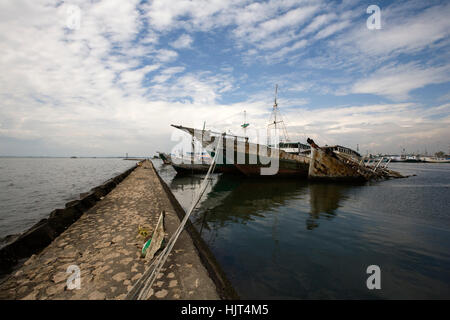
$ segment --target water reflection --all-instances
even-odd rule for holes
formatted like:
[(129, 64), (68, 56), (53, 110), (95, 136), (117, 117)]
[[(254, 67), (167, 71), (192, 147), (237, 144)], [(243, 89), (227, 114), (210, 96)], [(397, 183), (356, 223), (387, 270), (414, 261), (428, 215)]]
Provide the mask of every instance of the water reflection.
[[(341, 299), (392, 298), (396, 299), (449, 297), (449, 253), (450, 234), (448, 230), (448, 186), (450, 177), (442, 173), (443, 167), (439, 166), (433, 171), (420, 166), (421, 174), (408, 180), (394, 180), (364, 184), (340, 184), (287, 180), (257, 180), (229, 177), (217, 174), (212, 177), (213, 182), (196, 212), (191, 216), (193, 221), (241, 297), (252, 299)], [(159, 170), (184, 208), (188, 207), (192, 202), (194, 191), (198, 190), (203, 176), (185, 177), (175, 177), (175, 171), (169, 167)], [(382, 291), (369, 291), (366, 287), (366, 267), (371, 264), (376, 264), (382, 267), (384, 286)], [(415, 169), (409, 165), (406, 169)]]
[[(295, 181), (273, 181), (269, 184), (265, 181), (249, 179), (237, 179), (233, 177), (221, 176), (214, 187), (212, 192), (208, 194), (199, 211), (203, 216), (198, 214), (194, 217), (198, 220), (201, 219), (205, 221), (205, 226), (208, 230), (212, 224), (217, 228), (222, 227), (230, 222), (235, 223), (245, 223), (258, 217), (264, 217), (264, 213), (275, 209), (284, 205), (293, 195), (304, 193), (305, 184), (299, 184)], [(225, 197), (220, 197), (221, 194), (225, 194)]]
[[(200, 230), (217, 230), (231, 223), (237, 223), (244, 224), (256, 219), (265, 217), (270, 213), (274, 213), (280, 208), (289, 207), (290, 203), (300, 199), (309, 200), (309, 208), (298, 208), (298, 211), (309, 213), (305, 229), (312, 230), (319, 226), (318, 220), (322, 218), (331, 219), (336, 215), (336, 211), (340, 206), (340, 202), (347, 199), (346, 193), (352, 188), (360, 186), (356, 184), (341, 184), (311, 183), (303, 180), (287, 179), (264, 180), (256, 179), (243, 179), (233, 176), (217, 175), (212, 177), (213, 183), (199, 207), (192, 215), (192, 220)], [(203, 176), (180, 177), (176, 176), (171, 183), (171, 189), (177, 193), (177, 198), (186, 204), (193, 198), (193, 192), (198, 189)]]
[(321, 216), (329, 220), (336, 216), (336, 210), (340, 207), (340, 203), (348, 198), (346, 194), (352, 189), (364, 185), (364, 183), (354, 183), (350, 184), (317, 182), (311, 182), (308, 186), (310, 198), (310, 206), (309, 217), (306, 222), (308, 230), (312, 230), (319, 226), (318, 221)]

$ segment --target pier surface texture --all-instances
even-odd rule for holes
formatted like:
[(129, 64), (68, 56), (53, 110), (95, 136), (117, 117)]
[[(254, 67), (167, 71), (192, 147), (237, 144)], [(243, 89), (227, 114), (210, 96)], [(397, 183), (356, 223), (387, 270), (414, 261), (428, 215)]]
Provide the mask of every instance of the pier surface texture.
[[(86, 212), (42, 251), (32, 256), (19, 268), (0, 284), (0, 299), (124, 299), (127, 293), (140, 278), (151, 263), (140, 257), (144, 240), (139, 233), (139, 226), (145, 226), (151, 235), (161, 212), (165, 210), (165, 224), (166, 238), (169, 238), (179, 225), (179, 219), (150, 161), (145, 161), (103, 199)], [(189, 234), (183, 230), (152, 288), (150, 299), (220, 299), (215, 285), (202, 264)], [(80, 271), (80, 288), (69, 290), (68, 286), (74, 274), (66, 271), (70, 265), (76, 265)]]

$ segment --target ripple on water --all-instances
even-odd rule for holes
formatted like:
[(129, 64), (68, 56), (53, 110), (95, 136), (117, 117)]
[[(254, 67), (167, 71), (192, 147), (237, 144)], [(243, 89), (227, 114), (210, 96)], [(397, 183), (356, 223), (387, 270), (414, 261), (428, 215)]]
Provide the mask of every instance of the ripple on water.
[[(448, 191), (450, 184), (450, 165), (401, 165), (392, 165), (392, 168), (406, 174), (418, 174), (414, 177), (358, 185), (301, 183), (297, 181), (256, 182), (248, 179), (214, 178), (213, 185), (206, 193), (192, 219), (198, 229), (240, 296), (244, 299), (316, 298), (353, 299), (379, 298), (392, 299), (450, 299), (450, 289), (447, 282), (450, 277), (450, 197)], [(183, 207), (188, 209), (199, 184), (199, 179), (175, 177), (175, 173), (169, 166), (163, 166), (159, 163), (157, 167), (161, 176), (169, 185)], [(367, 267), (373, 263), (381, 267), (383, 290), (377, 292), (366, 289)]]
[(0, 238), (7, 235), (24, 231), (43, 218), (47, 218), (51, 211), (64, 206), (66, 202), (78, 198), (79, 193), (88, 191), (92, 188), (115, 176), (117, 172), (121, 173), (135, 164), (121, 159), (105, 159), (99, 158), (95, 159), (35, 158), (0, 158), (0, 162), (2, 170), (0, 184), (0, 230)]

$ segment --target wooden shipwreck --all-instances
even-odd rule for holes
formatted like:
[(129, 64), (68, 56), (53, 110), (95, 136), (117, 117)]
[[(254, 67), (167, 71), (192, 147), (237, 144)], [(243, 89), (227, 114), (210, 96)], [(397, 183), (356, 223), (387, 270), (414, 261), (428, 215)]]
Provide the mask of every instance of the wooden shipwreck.
[[(218, 172), (231, 172), (233, 168), (238, 170), (246, 176), (294, 176), (307, 178), (308, 174), (309, 164), (310, 159), (309, 155), (289, 153), (279, 148), (271, 147), (261, 144), (249, 142), (248, 138), (231, 135), (224, 133), (215, 132), (208, 130), (200, 130), (179, 125), (171, 125), (174, 127), (190, 134), (197, 139), (212, 157), (219, 151), (219, 158), (216, 167)], [(271, 172), (271, 167), (276, 164), (275, 171)], [(220, 143), (217, 140), (223, 139)]]
[(365, 161), (360, 155), (351, 149), (339, 146), (323, 147), (319, 147), (312, 139), (308, 138), (307, 141), (311, 146), (311, 157), (308, 175), (309, 179), (347, 180), (356, 180), (367, 181), (377, 179), (400, 178), (404, 177), (400, 173), (387, 169), (387, 164), (382, 164), (382, 158), (378, 163), (371, 165), (366, 165)]
[[(382, 159), (375, 165), (367, 164), (358, 152), (342, 146), (330, 146), (320, 147), (311, 139), (307, 139), (308, 145), (298, 142), (291, 142), (289, 138), (283, 119), (279, 113), (277, 98), (278, 85), (275, 89), (275, 96), (272, 113), (267, 129), (267, 137), (271, 136), (270, 132), (274, 129), (276, 142), (264, 144), (250, 142), (246, 134), (246, 129), (249, 124), (246, 120), (246, 115), (244, 110), (244, 124), (240, 126), (244, 129), (244, 137), (208, 130), (200, 130), (179, 125), (172, 125), (173, 127), (186, 132), (199, 141), (204, 149), (213, 157), (219, 151), (219, 155), (216, 168), (223, 172), (238, 170), (246, 176), (262, 177), (266, 176), (279, 177), (279, 176), (318, 179), (345, 180), (359, 180), (366, 181), (374, 179), (404, 177), (400, 174), (387, 169), (387, 164), (381, 164)], [(284, 142), (279, 137), (278, 130), (281, 130), (284, 137)]]
[[(219, 161), (216, 167), (218, 172), (231, 172), (233, 167), (247, 176), (261, 177), (268, 176), (278, 177), (282, 176), (323, 180), (335, 180), (364, 181), (394, 178), (404, 178), (401, 174), (387, 168), (387, 163), (382, 163), (382, 159), (370, 165), (364, 161), (363, 157), (353, 150), (342, 146), (328, 146), (320, 147), (311, 139), (306, 140), (311, 147), (311, 152), (307, 154), (299, 152), (295, 153), (286, 152), (279, 148), (248, 142), (248, 140), (239, 141), (239, 137), (207, 130), (199, 130), (179, 125), (171, 125), (176, 128), (186, 132), (197, 138), (213, 158), (216, 152), (220, 152)], [(278, 164), (275, 172), (266, 174), (263, 173), (275, 160)], [(260, 148), (265, 148), (266, 152), (261, 153)], [(222, 139), (221, 144), (218, 143), (218, 139)], [(204, 170), (208, 169), (206, 164)]]

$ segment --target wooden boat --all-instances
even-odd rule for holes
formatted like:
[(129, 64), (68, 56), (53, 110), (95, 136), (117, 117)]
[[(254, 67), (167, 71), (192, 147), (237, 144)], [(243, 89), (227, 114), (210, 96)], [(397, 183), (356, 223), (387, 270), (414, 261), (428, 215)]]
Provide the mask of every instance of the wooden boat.
[[(200, 130), (179, 125), (171, 125), (190, 134), (202, 142), (202, 145), (213, 158), (216, 152), (220, 152), (216, 168), (221, 168), (218, 170), (227, 170), (232, 171), (231, 167), (234, 167), (247, 176), (294, 176), (307, 178), (308, 174), (309, 164), (310, 159), (308, 155), (288, 153), (278, 148), (270, 147), (260, 144), (248, 142), (248, 138), (204, 130)], [(222, 139), (219, 145), (218, 139)], [(216, 145), (220, 146), (216, 151)]]
[[(382, 160), (375, 164), (366, 166), (361, 156), (356, 152), (348, 148), (340, 146), (319, 147), (312, 139), (307, 139), (311, 147), (311, 155), (288, 153), (282, 150), (264, 145), (249, 142), (241, 137), (204, 130), (199, 130), (179, 125), (171, 125), (176, 128), (184, 131), (198, 138), (204, 147), (213, 157), (216, 152), (220, 152), (218, 159), (218, 165), (233, 165), (240, 171), (247, 176), (263, 177), (268, 176), (336, 180), (366, 181), (374, 179), (399, 178), (403, 177), (400, 173), (387, 169), (387, 164), (381, 165)], [(260, 152), (260, 148), (265, 148), (264, 152)], [(218, 139), (222, 139), (219, 144)]]
[(424, 157), (423, 160), (423, 162), (430, 163), (450, 163), (450, 158), (445, 158), (429, 157)]
[(183, 155), (184, 156), (178, 156), (172, 155), (171, 160), (171, 164), (173, 168), (177, 171), (177, 174), (184, 175), (191, 174), (195, 174), (206, 173), (209, 168), (211, 163), (211, 159), (209, 156), (205, 157), (204, 156), (200, 156), (192, 152), (187, 154), (187, 156)]
[(364, 159), (356, 152), (350, 149), (341, 146), (323, 147), (319, 147), (313, 140), (308, 138), (307, 142), (311, 145), (312, 149), (311, 156), (311, 160), (308, 174), (310, 179), (315, 179), (365, 181), (376, 179), (399, 178), (403, 177), (400, 173), (387, 169), (387, 165), (381, 166), (382, 158), (376, 165), (368, 166), (364, 165)]
[[(268, 176), (276, 176), (318, 179), (347, 180), (365, 180), (395, 177), (402, 177), (399, 173), (387, 169), (387, 164), (380, 166), (383, 159), (375, 165), (370, 166), (365, 164), (360, 154), (353, 150), (342, 146), (332, 146), (320, 147), (308, 138), (308, 143), (311, 147), (298, 142), (294, 143), (289, 141), (286, 128), (279, 112), (276, 98), (277, 94), (277, 86), (276, 86), (274, 103), (271, 118), (267, 129), (273, 126), (278, 136), (277, 126), (281, 128), (285, 141), (274, 145), (266, 145), (249, 142), (246, 136), (242, 137), (225, 133), (213, 132), (209, 130), (200, 130), (179, 125), (171, 125), (188, 133), (201, 142), (202, 146), (213, 158), (216, 152), (220, 152), (217, 166), (234, 167), (247, 176), (263, 177)], [(247, 128), (248, 124), (245, 119), (242, 128)]]
[(183, 175), (192, 174), (197, 174), (206, 173), (208, 170), (210, 165), (206, 164), (196, 164), (182, 163), (178, 164), (172, 163), (172, 167), (176, 170), (177, 174)]
[[(198, 158), (194, 159), (184, 158), (184, 159), (177, 157), (172, 156), (171, 166), (176, 170), (178, 175), (200, 174), (207, 173), (208, 170), (211, 164), (211, 159), (206, 158), (202, 158), (200, 162)], [(231, 165), (221, 164), (216, 164), (214, 172), (219, 173), (234, 173), (232, 174), (240, 173), (235, 167)]]
[[(274, 103), (270, 121), (267, 128), (269, 134), (272, 125), (277, 135), (278, 133), (277, 129), (280, 128), (285, 137), (285, 141), (270, 146), (257, 143), (249, 142), (245, 131), (249, 124), (246, 120), (246, 114), (244, 110), (244, 124), (240, 126), (244, 129), (244, 137), (223, 133), (201, 130), (181, 126), (171, 125), (174, 127), (184, 131), (201, 141), (202, 145), (213, 157), (216, 151), (222, 153), (217, 164), (219, 170), (238, 170), (246, 176), (271, 176), (300, 177), (307, 178), (308, 174), (310, 158), (309, 156), (310, 148), (308, 145), (297, 142), (290, 142), (288, 137), (286, 128), (278, 110), (277, 97), (277, 87), (276, 85)], [(223, 139), (220, 144), (220, 150), (215, 150), (219, 138)]]

